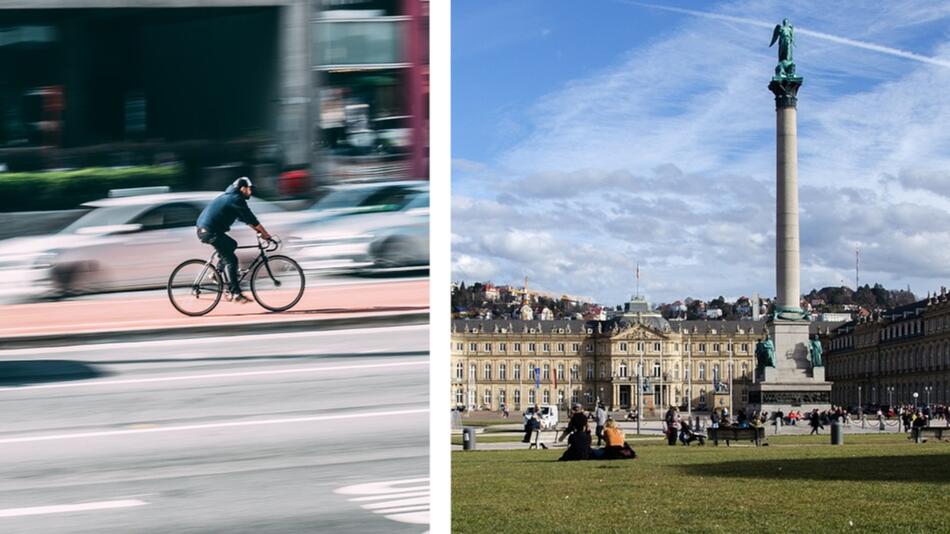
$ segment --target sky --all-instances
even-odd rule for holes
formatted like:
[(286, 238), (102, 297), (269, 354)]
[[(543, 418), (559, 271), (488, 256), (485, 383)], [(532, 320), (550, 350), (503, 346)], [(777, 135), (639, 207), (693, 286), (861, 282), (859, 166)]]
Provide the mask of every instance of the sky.
[(855, 251), (860, 250), (860, 282), (913, 290), (919, 298), (950, 283), (950, 61), (950, 2), (664, 2), (660, 5), (622, 0), (453, 1), (452, 13), (452, 279), (520, 285), (526, 275), (531, 287), (617, 305), (636, 293), (636, 265), (640, 269), (639, 293), (653, 302), (775, 294), (775, 102), (768, 85), (777, 61), (777, 45), (769, 47), (773, 27), (786, 17), (795, 28), (794, 62), (804, 81), (798, 96), (798, 159), (802, 290), (855, 284)]

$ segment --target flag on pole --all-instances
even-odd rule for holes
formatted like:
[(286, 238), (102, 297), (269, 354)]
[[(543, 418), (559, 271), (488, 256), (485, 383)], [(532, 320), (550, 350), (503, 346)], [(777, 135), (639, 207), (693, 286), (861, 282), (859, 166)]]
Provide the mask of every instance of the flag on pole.
[(535, 368), (535, 380), (536, 388), (540, 388), (541, 371), (540, 368)]
[(639, 265), (637, 262), (636, 267), (636, 279), (639, 280), (640, 278)]
[(556, 369), (552, 369), (553, 377), (553, 388), (556, 389), (557, 387), (557, 371)]

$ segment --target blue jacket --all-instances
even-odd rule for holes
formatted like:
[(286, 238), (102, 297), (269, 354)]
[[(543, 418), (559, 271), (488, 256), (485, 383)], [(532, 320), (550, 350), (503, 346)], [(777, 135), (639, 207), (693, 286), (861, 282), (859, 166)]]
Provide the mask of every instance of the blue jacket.
[(239, 190), (229, 187), (225, 192), (217, 197), (203, 209), (197, 220), (197, 226), (206, 228), (210, 231), (216, 233), (223, 233), (229, 231), (236, 218), (249, 225), (254, 226), (260, 223), (251, 211), (246, 200)]

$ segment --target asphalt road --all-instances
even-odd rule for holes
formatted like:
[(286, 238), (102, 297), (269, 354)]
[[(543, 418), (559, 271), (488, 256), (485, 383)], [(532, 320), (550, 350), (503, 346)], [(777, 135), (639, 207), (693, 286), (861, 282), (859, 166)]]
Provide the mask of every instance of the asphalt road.
[(428, 326), (417, 326), (172, 340), (0, 351), (0, 397), (4, 414), (0, 445), (0, 532), (399, 532), (421, 533), (428, 529)]

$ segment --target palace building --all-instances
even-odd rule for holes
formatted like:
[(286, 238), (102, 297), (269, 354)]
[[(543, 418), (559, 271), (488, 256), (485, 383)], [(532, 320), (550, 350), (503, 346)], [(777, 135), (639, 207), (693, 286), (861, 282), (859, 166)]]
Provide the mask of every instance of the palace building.
[[(646, 415), (657, 414), (670, 405), (702, 411), (721, 406), (741, 408), (748, 402), (748, 388), (754, 377), (756, 341), (765, 335), (765, 321), (667, 321), (643, 299), (634, 298), (626, 304), (624, 314), (608, 320), (453, 320), (451, 349), (452, 371), (451, 394), (453, 404), (471, 409), (498, 410), (503, 404), (516, 411), (535, 404), (556, 404), (562, 406), (578, 402), (590, 407), (600, 400), (610, 409), (636, 409), (638, 404), (637, 385), (641, 385), (643, 410)], [(827, 333), (836, 324), (817, 322), (811, 324), (811, 333)]]
[(827, 341), (826, 373), (827, 379), (833, 381), (832, 402), (848, 406), (945, 403), (950, 402), (950, 297), (944, 289), (938, 294), (917, 302), (843, 324), (834, 329)]

